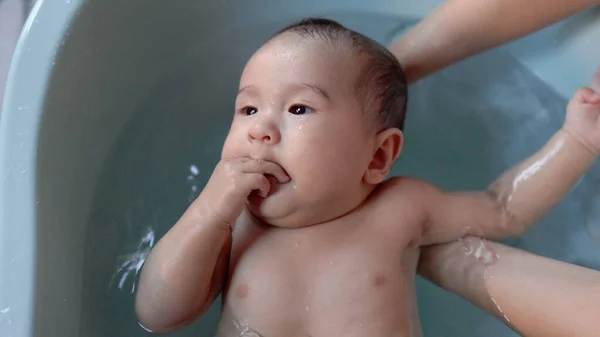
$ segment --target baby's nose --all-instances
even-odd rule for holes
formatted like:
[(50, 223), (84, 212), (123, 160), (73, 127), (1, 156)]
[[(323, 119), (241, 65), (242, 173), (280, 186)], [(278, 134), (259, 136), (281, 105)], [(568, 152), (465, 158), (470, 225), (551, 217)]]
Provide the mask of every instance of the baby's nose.
[(253, 142), (257, 141), (272, 145), (279, 143), (280, 139), (280, 134), (276, 127), (268, 123), (261, 123), (253, 126), (250, 131), (248, 135), (249, 141)]

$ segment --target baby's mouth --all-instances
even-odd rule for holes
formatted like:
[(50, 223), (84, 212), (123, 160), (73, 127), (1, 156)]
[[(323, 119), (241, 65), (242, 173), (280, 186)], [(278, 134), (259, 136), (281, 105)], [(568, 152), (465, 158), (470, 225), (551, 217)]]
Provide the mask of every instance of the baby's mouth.
[(265, 174), (265, 176), (269, 181), (272, 184), (285, 184), (290, 182), (291, 178), (285, 169), (280, 165), (276, 163), (274, 163), (281, 167), (281, 172), (277, 172), (276, 174), (269, 173)]
[(266, 174), (265, 176), (268, 180), (270, 182), (271, 186), (278, 184), (282, 184), (282, 182), (273, 175), (269, 174)]
[(271, 174), (264, 174), (265, 178), (266, 177), (270, 184), (269, 190), (266, 196), (261, 196), (259, 192), (256, 190), (251, 192), (250, 197), (249, 195), (249, 200), (259, 201), (269, 197), (274, 194), (279, 190), (281, 185), (285, 184), (287, 182), (281, 182), (278, 178)]
[(264, 176), (268, 179), (271, 184), (271, 185), (278, 184), (285, 184), (291, 181), (291, 178), (287, 172), (280, 164), (275, 161), (267, 159), (255, 158), (254, 159), (260, 160), (267, 161), (276, 165), (279, 166), (280, 170), (275, 170), (275, 172), (264, 173)]
[[(270, 188), (268, 193), (267, 196), (268, 197), (278, 192), (282, 186), (290, 182), (291, 178), (282, 166), (281, 168), (281, 172), (277, 172), (277, 174), (268, 174), (270, 173), (265, 174), (265, 176), (269, 182), (270, 184)], [(275, 163), (278, 165), (280, 164)]]

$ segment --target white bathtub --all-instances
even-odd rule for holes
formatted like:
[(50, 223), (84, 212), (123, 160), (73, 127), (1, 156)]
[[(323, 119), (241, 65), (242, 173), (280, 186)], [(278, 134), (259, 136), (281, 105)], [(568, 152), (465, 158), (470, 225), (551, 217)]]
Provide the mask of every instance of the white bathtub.
[[(137, 244), (147, 234), (162, 235), (204, 184), (217, 158), (228, 124), (239, 73), (250, 53), (274, 30), (305, 15), (327, 15), (386, 43), (399, 31), (425, 16), (442, 1), (377, 0), (370, 5), (360, 0), (287, 2), (259, 0), (249, 1), (222, 0), (205, 5), (203, 1), (115, 0), (44, 0), (35, 7), (25, 27), (12, 64), (2, 114), (0, 134), (0, 337), (126, 337), (147, 335), (136, 323), (132, 306), (136, 256), (126, 254), (143, 252), (151, 237), (141, 247)], [(482, 188), (505, 168), (538, 148), (561, 124), (567, 99), (579, 86), (587, 84), (600, 60), (600, 12), (585, 13), (519, 41), (460, 63), (412, 87), (407, 128), (407, 148), (395, 172), (413, 174), (452, 189)], [(539, 254), (600, 269), (600, 167), (595, 167), (551, 216), (513, 244)], [(426, 336), (515, 336), (507, 328), (467, 303), (422, 281), (418, 283), (419, 306)], [(219, 310), (216, 304), (200, 321), (175, 336), (210, 336)], [(119, 272), (115, 266), (129, 258), (131, 264)]]

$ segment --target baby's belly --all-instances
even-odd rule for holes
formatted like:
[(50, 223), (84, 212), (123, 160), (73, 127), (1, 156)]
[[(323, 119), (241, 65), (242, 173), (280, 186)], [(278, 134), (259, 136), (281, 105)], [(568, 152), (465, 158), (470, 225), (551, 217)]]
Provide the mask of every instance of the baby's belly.
[(226, 293), (226, 298), (218, 337), (248, 336), (277, 337), (309, 336), (316, 337), (344, 336), (367, 337), (410, 337), (421, 336), (414, 291), (414, 277), (419, 251), (415, 249), (396, 254), (372, 247), (361, 247), (360, 249), (340, 250), (325, 252), (317, 249), (297, 254), (289, 250), (272, 254), (273, 250), (255, 251), (248, 253), (240, 260)]

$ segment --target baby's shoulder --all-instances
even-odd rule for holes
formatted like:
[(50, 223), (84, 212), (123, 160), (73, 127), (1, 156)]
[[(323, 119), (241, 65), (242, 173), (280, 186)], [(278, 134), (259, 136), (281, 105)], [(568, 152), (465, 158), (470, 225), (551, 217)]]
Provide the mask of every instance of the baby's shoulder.
[(408, 177), (393, 177), (378, 186), (371, 196), (371, 207), (368, 208), (369, 215), (369, 219), (375, 220), (382, 230), (376, 232), (381, 233), (397, 242), (404, 241), (408, 246), (410, 242), (420, 239), (423, 224), (426, 218), (427, 213), (426, 204), (427, 206), (425, 190), (431, 188), (432, 185), (424, 181)]
[(395, 176), (380, 184), (377, 189), (375, 195), (376, 199), (381, 202), (393, 202), (402, 201), (406, 202), (411, 201), (416, 202), (420, 202), (437, 188), (430, 183), (419, 179), (409, 177)]
[(372, 204), (371, 210), (382, 220), (390, 219), (392, 222), (396, 222), (399, 217), (408, 220), (419, 222), (425, 217), (429, 210), (431, 204), (430, 201), (438, 193), (439, 189), (432, 184), (422, 180), (408, 177), (393, 177), (378, 186), (376, 190), (372, 194), (370, 203)]

